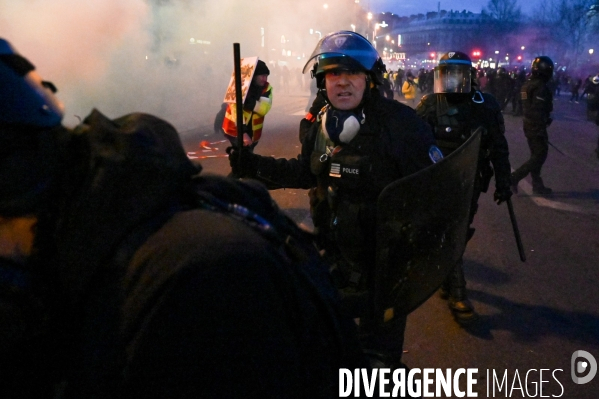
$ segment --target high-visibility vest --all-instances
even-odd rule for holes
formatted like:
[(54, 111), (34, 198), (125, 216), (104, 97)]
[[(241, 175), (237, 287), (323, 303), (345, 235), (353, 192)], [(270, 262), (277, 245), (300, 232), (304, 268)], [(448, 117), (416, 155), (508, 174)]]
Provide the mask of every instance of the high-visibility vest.
[[(264, 121), (264, 117), (269, 111), (272, 105), (272, 87), (268, 82), (262, 91), (260, 99), (256, 101), (256, 105), (252, 111), (243, 110), (243, 122), (246, 126), (251, 117), (252, 137), (252, 141), (256, 142), (260, 139)], [(237, 119), (236, 104), (235, 103), (228, 104), (222, 127), (225, 134), (235, 137), (238, 137), (237, 126)]]

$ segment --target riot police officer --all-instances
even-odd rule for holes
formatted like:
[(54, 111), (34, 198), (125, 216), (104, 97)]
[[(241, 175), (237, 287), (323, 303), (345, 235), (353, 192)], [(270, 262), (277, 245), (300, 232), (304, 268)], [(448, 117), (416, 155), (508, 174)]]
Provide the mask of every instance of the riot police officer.
[[(311, 213), (319, 246), (333, 267), (333, 275), (343, 296), (343, 303), (352, 316), (360, 319), (362, 341), (366, 348), (382, 354), (396, 365), (401, 357), (406, 314), (397, 314), (381, 326), (372, 319), (382, 320), (383, 315), (373, 315), (370, 306), (373, 296), (377, 199), (380, 193), (390, 183), (434, 163), (428, 153), (434, 145), (434, 138), (429, 128), (410, 107), (382, 96), (376, 87), (381, 84), (384, 65), (377, 51), (364, 37), (352, 31), (338, 31), (321, 38), (303, 71), (311, 71), (319, 89), (328, 104), (319, 114), (302, 141), (302, 150), (296, 159), (278, 159), (254, 154), (245, 149), (229, 149), (231, 166), (237, 175), (259, 179), (272, 188), (300, 188), (309, 189)], [(237, 170), (241, 158), (241, 170)]]
[(589, 77), (585, 83), (585, 87), (582, 96), (587, 95), (587, 120), (592, 121), (596, 119), (599, 108), (599, 74)]
[(493, 79), (493, 87), (495, 88), (495, 92), (492, 94), (500, 105), (502, 112), (505, 108), (510, 99), (510, 95), (513, 89), (514, 83), (508, 74), (504, 67), (499, 67), (496, 74)]
[[(593, 76), (588, 78), (586, 84), (583, 96), (586, 92), (587, 96), (587, 119), (592, 121), (599, 126), (599, 74)], [(599, 158), (599, 138), (598, 140), (597, 147), (595, 151)]]
[(511, 177), (512, 191), (517, 192), (518, 182), (530, 174), (532, 179), (533, 193), (540, 195), (550, 195), (553, 191), (545, 186), (540, 174), (548, 153), (548, 137), (547, 128), (552, 122), (551, 113), (553, 109), (553, 93), (547, 84), (553, 77), (554, 63), (548, 56), (539, 56), (534, 59), (531, 66), (531, 76), (523, 85), (521, 89), (521, 96), (523, 104), (523, 128), (531, 154), (529, 160), (512, 173)]
[[(434, 72), (434, 94), (423, 97), (416, 109), (417, 114), (427, 121), (433, 129), (438, 147), (447, 155), (462, 145), (479, 126), (485, 129), (481, 141), (478, 168), (475, 176), (473, 194), (470, 207), (469, 224), (471, 224), (478, 207), (477, 203), (481, 192), (486, 192), (492, 175), (495, 174), (495, 191), (494, 198), (499, 204), (511, 197), (510, 182), (510, 169), (508, 145), (504, 134), (505, 130), (501, 107), (492, 95), (478, 91), (474, 79), (471, 60), (465, 53), (455, 51), (444, 54)], [(477, 317), (471, 302), (467, 299), (462, 257), (446, 280), (441, 291), (442, 297), (449, 299), (449, 307), (458, 322), (469, 322)], [(475, 229), (470, 227), (467, 237), (472, 238)]]

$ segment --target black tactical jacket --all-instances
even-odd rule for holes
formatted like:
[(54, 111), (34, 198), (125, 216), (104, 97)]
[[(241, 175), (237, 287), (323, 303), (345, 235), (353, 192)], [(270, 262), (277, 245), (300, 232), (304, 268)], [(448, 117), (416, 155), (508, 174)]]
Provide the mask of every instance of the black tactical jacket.
[(64, 398), (79, 398), (330, 398), (337, 394), (338, 368), (368, 367), (359, 345), (352, 320), (341, 315), (337, 294), (329, 279), (328, 269), (320, 260), (310, 240), (306, 245), (296, 225), (287, 223), (264, 187), (222, 178), (195, 176), (198, 171), (189, 161), (172, 126), (150, 115), (134, 114), (112, 121), (95, 110), (75, 132), (70, 142), (71, 160), (57, 202), (62, 204), (56, 236), (60, 278), (73, 304), (76, 331)]
[(469, 94), (448, 96), (441, 94), (434, 94), (423, 97), (416, 109), (417, 114), (425, 120), (432, 128), (438, 145), (446, 156), (466, 141), (473, 131), (482, 126), (485, 130), (481, 139), (478, 173), (483, 180), (483, 186), (487, 185), (494, 171), (497, 189), (508, 189), (510, 184), (510, 176), (511, 170), (508, 145), (505, 135), (505, 125), (500, 106), (491, 94), (478, 92), (473, 92)]
[(335, 154), (327, 154), (317, 143), (322, 134), (320, 121), (314, 123), (302, 142), (302, 152), (294, 159), (275, 159), (271, 157), (260, 157), (256, 178), (267, 183), (271, 189), (284, 187), (310, 189), (311, 215), (322, 246), (331, 252), (340, 251), (343, 258), (350, 263), (372, 266), (374, 262), (376, 219), (376, 201), (382, 189), (392, 182), (433, 164), (428, 153), (435, 140), (429, 128), (415, 113), (411, 108), (396, 101), (383, 98), (373, 89), (363, 109), (365, 119), (358, 133), (349, 144), (338, 144)]
[(532, 124), (540, 126), (544, 129), (550, 121), (550, 115), (553, 110), (553, 96), (551, 90), (543, 79), (533, 76), (524, 83), (521, 89), (521, 97), (523, 105), (523, 115), (525, 124)]

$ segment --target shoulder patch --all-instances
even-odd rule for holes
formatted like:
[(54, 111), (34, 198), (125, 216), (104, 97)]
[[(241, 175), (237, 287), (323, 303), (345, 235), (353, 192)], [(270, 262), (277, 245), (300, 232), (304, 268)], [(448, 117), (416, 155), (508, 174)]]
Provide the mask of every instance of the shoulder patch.
[(429, 148), (429, 156), (432, 162), (436, 163), (443, 159), (443, 155), (441, 151), (437, 146), (433, 145)]

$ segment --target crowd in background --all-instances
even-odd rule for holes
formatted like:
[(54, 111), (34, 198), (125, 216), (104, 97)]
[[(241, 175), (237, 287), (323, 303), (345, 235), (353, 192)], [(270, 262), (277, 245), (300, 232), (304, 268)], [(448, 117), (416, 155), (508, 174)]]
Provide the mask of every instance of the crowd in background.
[[(480, 91), (492, 94), (499, 102), (504, 112), (508, 109), (514, 116), (522, 116), (522, 105), (520, 99), (520, 90), (523, 84), (529, 76), (530, 72), (525, 66), (516, 66), (514, 67), (484, 68), (478, 69), (476, 80)], [(596, 75), (591, 74), (584, 77), (579, 73), (571, 73), (559, 69), (549, 83), (553, 90), (554, 96), (569, 95), (569, 102), (578, 104), (582, 101), (594, 101), (594, 90), (597, 85), (593, 83), (593, 79)], [(423, 95), (433, 93), (434, 70), (422, 68), (418, 70), (398, 68), (394, 71), (389, 71), (385, 76), (391, 89), (384, 92), (393, 94), (386, 97), (399, 99), (406, 97), (402, 92), (402, 87), (408, 76), (412, 77), (417, 89), (418, 94)]]

